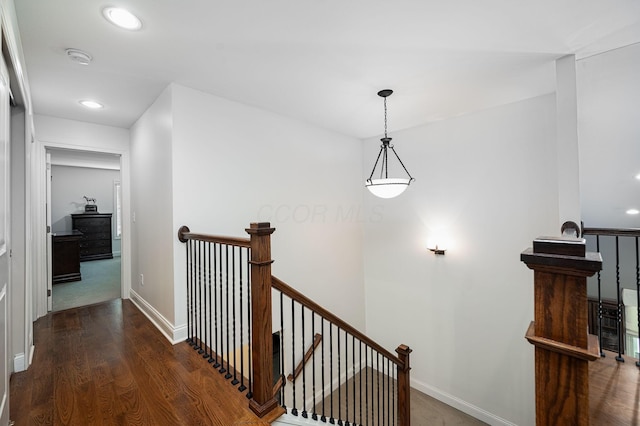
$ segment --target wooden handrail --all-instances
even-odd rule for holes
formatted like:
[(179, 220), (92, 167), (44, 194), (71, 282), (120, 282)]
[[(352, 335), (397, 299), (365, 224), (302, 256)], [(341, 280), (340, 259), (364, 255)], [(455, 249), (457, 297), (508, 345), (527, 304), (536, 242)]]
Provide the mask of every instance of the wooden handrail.
[(278, 393), (282, 388), (285, 384), (285, 379), (284, 375), (280, 375), (275, 383), (273, 387), (273, 397), (276, 397)]
[(640, 237), (640, 229), (634, 228), (582, 228), (582, 235), (598, 235), (617, 236), (621, 236)]
[[(252, 223), (246, 230), (251, 238), (239, 238), (192, 233), (185, 225), (178, 230), (178, 238), (181, 242), (194, 241), (222, 244), (250, 249), (248, 264), (250, 268), (249, 292), (250, 300), (251, 371), (252, 375), (250, 385), (252, 390), (249, 402), (250, 409), (261, 418), (275, 410), (278, 405), (277, 394), (282, 391), (287, 379), (282, 375), (275, 380), (273, 376), (272, 317), (272, 290), (277, 290), (299, 304), (305, 309), (327, 321), (331, 327), (335, 326), (341, 332), (348, 334), (396, 365), (397, 383), (397, 405), (399, 426), (410, 426), (410, 365), (409, 356), (411, 349), (405, 345), (401, 345), (396, 349), (397, 355), (387, 350), (355, 328), (271, 274), (271, 234), (276, 230), (267, 223)], [(304, 370), (305, 365), (313, 356), (314, 351), (323, 340), (322, 334), (315, 334), (312, 346), (307, 350), (301, 362), (290, 376), (292, 380)]]
[(312, 356), (314, 351), (320, 344), (322, 340), (322, 335), (317, 333), (316, 333), (314, 337), (313, 341), (309, 348), (306, 352), (303, 358), (300, 362), (296, 367), (293, 373), (288, 375), (287, 378), (291, 383), (301, 374), (303, 369), (305, 365)]
[(182, 226), (178, 232), (178, 238), (180, 242), (184, 243), (189, 240), (193, 240), (206, 242), (223, 244), (241, 247), (250, 248), (250, 238), (240, 238), (224, 236), (219, 236), (204, 234), (192, 233), (187, 226)]
[(304, 295), (291, 287), (276, 277), (272, 275), (272, 287), (280, 291), (287, 296), (301, 304), (306, 308), (314, 312), (355, 337), (399, 366), (404, 365), (400, 358), (384, 348), (374, 341), (338, 317)]

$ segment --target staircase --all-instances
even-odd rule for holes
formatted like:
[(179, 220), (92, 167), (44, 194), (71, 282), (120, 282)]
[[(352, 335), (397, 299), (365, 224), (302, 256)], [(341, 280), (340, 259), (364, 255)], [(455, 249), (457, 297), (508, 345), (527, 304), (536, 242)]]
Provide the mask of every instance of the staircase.
[(410, 426), (410, 347), (401, 345), (392, 353), (332, 313), (271, 274), (271, 236), (275, 230), (269, 223), (253, 223), (246, 230), (250, 238), (227, 237), (193, 233), (185, 225), (178, 230), (178, 239), (186, 245), (188, 322), (188, 344), (235, 388), (246, 396), (250, 409), (260, 417), (269, 416), (276, 410), (286, 410), (289, 416), (341, 425)]

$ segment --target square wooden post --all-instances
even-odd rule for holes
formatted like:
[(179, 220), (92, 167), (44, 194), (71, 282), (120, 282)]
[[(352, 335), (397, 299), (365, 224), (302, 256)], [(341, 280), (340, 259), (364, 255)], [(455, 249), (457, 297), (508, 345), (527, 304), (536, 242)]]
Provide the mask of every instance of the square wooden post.
[(271, 264), (273, 263), (271, 256), (270, 237), (276, 228), (271, 228), (270, 223), (251, 223), (246, 232), (250, 235), (251, 257), (250, 261), (251, 269), (251, 299), (252, 355), (253, 385), (252, 398), (250, 402), (250, 408), (261, 418), (274, 409), (279, 404), (273, 395), (273, 367), (272, 334)]
[(530, 325), (525, 337), (535, 346), (536, 420), (537, 426), (548, 425), (585, 426), (589, 424), (589, 391), (588, 362), (600, 358), (597, 337), (588, 335), (586, 279), (601, 269), (603, 263), (599, 253), (586, 253), (584, 239), (542, 237), (535, 240), (531, 248), (521, 254), (521, 259), (534, 273), (534, 320)]
[(410, 354), (412, 351), (407, 345), (400, 345), (396, 350), (399, 359), (403, 362), (403, 366), (397, 365), (398, 401), (398, 426), (410, 426), (411, 421), (410, 410)]

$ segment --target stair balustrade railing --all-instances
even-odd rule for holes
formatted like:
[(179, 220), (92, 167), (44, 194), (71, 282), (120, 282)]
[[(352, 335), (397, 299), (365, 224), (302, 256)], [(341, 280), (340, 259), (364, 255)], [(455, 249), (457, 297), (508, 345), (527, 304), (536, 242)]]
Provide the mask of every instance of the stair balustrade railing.
[[(640, 329), (640, 254), (639, 247), (640, 229), (599, 228), (591, 227), (582, 227), (582, 237), (586, 240), (587, 246), (602, 254), (603, 262), (602, 270), (592, 279), (595, 284), (589, 286), (596, 288), (592, 291), (597, 301), (597, 306), (594, 312), (597, 324), (592, 324), (593, 329), (589, 331), (598, 335), (601, 352), (601, 356), (605, 356), (604, 348), (617, 352), (616, 361), (624, 362), (623, 353), (636, 359), (636, 365), (640, 367), (638, 333)], [(610, 308), (607, 304), (607, 300), (612, 300)]]
[(393, 354), (341, 319), (271, 274), (271, 234), (276, 230), (267, 223), (253, 223), (246, 230), (250, 238), (236, 238), (193, 233), (184, 225), (178, 232), (178, 239), (186, 245), (187, 324), (188, 343), (241, 392), (246, 392), (250, 408), (261, 418), (278, 407), (284, 407), (290, 414), (338, 425), (410, 426), (410, 347), (401, 344)]

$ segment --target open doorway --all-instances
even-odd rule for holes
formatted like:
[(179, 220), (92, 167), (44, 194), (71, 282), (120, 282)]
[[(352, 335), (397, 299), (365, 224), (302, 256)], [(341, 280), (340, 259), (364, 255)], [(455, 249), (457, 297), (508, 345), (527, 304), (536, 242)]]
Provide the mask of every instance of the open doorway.
[(59, 311), (122, 297), (121, 257), (122, 213), (120, 155), (106, 153), (49, 148), (47, 152), (48, 190), (50, 197), (47, 212), (51, 233), (51, 274), (51, 311)]

